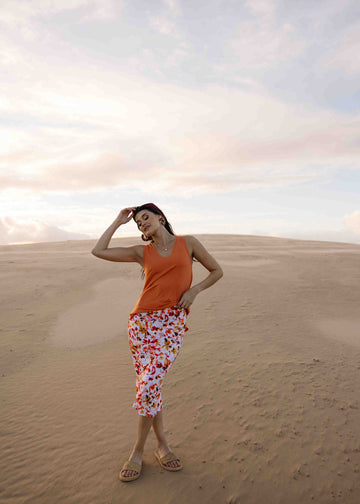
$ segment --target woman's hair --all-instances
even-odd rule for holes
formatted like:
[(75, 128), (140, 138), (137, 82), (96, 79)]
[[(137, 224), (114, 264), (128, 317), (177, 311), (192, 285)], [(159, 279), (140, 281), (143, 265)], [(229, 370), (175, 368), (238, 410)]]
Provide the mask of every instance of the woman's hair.
[[(175, 234), (173, 230), (164, 213), (155, 204), (151, 203), (147, 203), (137, 207), (136, 208), (133, 213), (133, 218), (136, 223), (135, 218), (135, 217), (137, 213), (143, 210), (148, 210), (154, 214), (162, 216), (164, 221), (164, 224), (163, 224), (165, 228), (170, 234), (175, 235)], [(152, 239), (151, 237), (146, 238), (142, 233), (142, 238), (144, 241), (148, 241)]]

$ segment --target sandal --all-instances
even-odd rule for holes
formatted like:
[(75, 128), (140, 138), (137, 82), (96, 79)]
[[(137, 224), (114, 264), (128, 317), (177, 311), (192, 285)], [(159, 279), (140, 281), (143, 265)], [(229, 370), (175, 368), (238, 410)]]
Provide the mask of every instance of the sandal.
[[(119, 479), (122, 481), (127, 482), (132, 481), (140, 477), (142, 467), (143, 466), (133, 461), (126, 461), (123, 466), (119, 474)], [(135, 471), (138, 473), (132, 476), (125, 476), (121, 474), (126, 470)]]
[[(182, 469), (183, 467), (181, 464), (180, 459), (172, 452), (171, 451), (164, 456), (160, 457), (157, 451), (154, 451), (154, 454), (160, 465), (163, 469), (170, 471), (178, 471)], [(166, 465), (166, 464), (173, 461), (178, 461), (181, 465), (177, 467), (173, 467)]]

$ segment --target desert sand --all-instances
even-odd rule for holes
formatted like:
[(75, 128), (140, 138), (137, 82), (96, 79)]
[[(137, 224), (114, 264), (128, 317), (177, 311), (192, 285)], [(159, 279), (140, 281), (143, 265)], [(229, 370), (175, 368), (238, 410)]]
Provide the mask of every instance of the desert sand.
[[(151, 430), (145, 450), (142, 477), (132, 483), (122, 483), (117, 476), (135, 441), (138, 412), (131, 407), (135, 396), (135, 375), (127, 337), (127, 318), (143, 286), (138, 264), (107, 262), (90, 255), (95, 240), (0, 246), (1, 276), (1, 381), (0, 502), (6, 504), (123, 504), (127, 503), (234, 504), (360, 503), (360, 245), (237, 235), (202, 235), (197, 236), (223, 267), (224, 277), (211, 288), (199, 294), (192, 307), (182, 349), (163, 386), (164, 418), (169, 444), (182, 461), (184, 469), (174, 474), (161, 469), (153, 455), (157, 438)], [(109, 246), (139, 244), (139, 238), (115, 238)], [(206, 276), (206, 270), (194, 263), (195, 280)]]

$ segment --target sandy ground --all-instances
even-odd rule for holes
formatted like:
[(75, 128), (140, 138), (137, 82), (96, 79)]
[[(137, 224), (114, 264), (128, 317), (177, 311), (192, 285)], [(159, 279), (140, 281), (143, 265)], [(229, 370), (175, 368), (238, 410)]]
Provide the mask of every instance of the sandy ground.
[[(185, 470), (175, 473), (162, 470), (153, 456), (156, 439), (151, 430), (145, 450), (143, 472), (137, 482), (121, 483), (117, 476), (133, 445), (136, 436), (137, 412), (131, 407), (135, 394), (135, 375), (127, 339), (127, 317), (143, 286), (138, 265), (101, 261), (90, 254), (94, 241), (80, 241), (0, 247), (1, 301), (1, 381), (0, 502), (6, 504), (110, 504), (137, 503), (235, 504), (360, 503), (360, 246), (339, 243), (304, 241), (240, 235), (206, 235), (198, 237), (224, 268), (224, 277), (213, 287), (199, 294), (192, 308), (183, 347), (165, 381), (163, 392), (165, 426), (171, 448), (180, 456)], [(114, 239), (110, 245), (139, 243), (137, 239)], [(203, 278), (207, 272), (195, 263), (195, 278)]]

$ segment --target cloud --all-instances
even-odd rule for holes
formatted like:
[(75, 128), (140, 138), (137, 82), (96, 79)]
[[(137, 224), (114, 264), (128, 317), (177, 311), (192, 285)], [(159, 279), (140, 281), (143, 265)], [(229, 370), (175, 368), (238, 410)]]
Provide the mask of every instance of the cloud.
[(176, 21), (176, 19), (180, 14), (180, 6), (176, 0), (163, 0), (164, 5), (166, 9), (162, 14), (155, 16), (150, 16), (150, 26), (153, 30), (157, 31), (162, 34), (173, 37), (177, 39), (181, 38)]
[[(13, 100), (2, 103), (3, 117), (14, 118), (9, 128), (0, 132), (1, 151), (0, 156), (0, 189), (27, 188), (36, 191), (59, 191), (80, 192), (117, 186), (150, 188), (184, 194), (263, 187), (276, 187), (323, 178), (343, 168), (358, 169), (360, 159), (359, 118), (341, 114), (309, 109), (293, 104), (286, 104), (262, 93), (212, 85), (199, 90), (163, 83), (154, 83), (141, 77), (129, 78), (109, 70), (100, 73), (95, 69), (44, 65), (34, 59), (28, 62), (39, 79), (31, 88), (12, 82), (11, 89)], [(61, 77), (64, 72), (71, 72), (71, 78), (64, 81)]]
[(172, 15), (175, 16), (175, 17), (180, 15), (181, 11), (180, 5), (178, 0), (163, 0), (165, 5), (166, 5)]
[[(149, 22), (151, 29), (155, 30), (164, 35), (172, 37), (176, 39), (181, 39), (183, 37), (179, 30), (179, 27), (177, 23), (177, 19), (181, 13), (181, 9), (178, 0), (163, 0), (164, 9), (162, 13), (158, 15), (154, 16), (150, 16)], [(168, 59), (169, 57), (165, 58)]]
[(256, 15), (261, 15), (267, 17), (272, 17), (276, 9), (276, 6), (277, 2), (273, 0), (248, 0), (245, 2), (245, 6)]
[(69, 161), (62, 164), (54, 164), (50, 163), (44, 167), (43, 171), (39, 173), (35, 173), (32, 177), (4, 175), (0, 177), (0, 188), (9, 189), (7, 188), (27, 189), (35, 191), (74, 192), (87, 192), (94, 189), (100, 191), (105, 188), (110, 188), (116, 186), (122, 186), (126, 185), (130, 182), (134, 183), (138, 180), (157, 175), (156, 166), (145, 175), (143, 166), (133, 163), (127, 166), (121, 153), (106, 153), (106, 152), (96, 157), (83, 161), (73, 162)]
[(122, 4), (122, 0), (38, 0), (34, 1), (14, 0), (3, 0), (1, 6), (1, 24), (13, 28), (17, 28), (20, 26), (23, 30), (23, 34), (26, 34), (26, 29), (30, 35), (32, 29), (31, 25), (38, 20), (47, 20), (49, 17), (62, 12), (71, 12), (76, 11), (81, 15), (81, 9), (83, 9), (82, 20), (91, 20), (95, 19), (100, 20), (111, 19)]
[(283, 100), (306, 104), (319, 108), (347, 110), (351, 113), (359, 109), (358, 91), (359, 59), (352, 55), (359, 53), (359, 39), (358, 4), (355, 0), (306, 2), (295, 2), (250, 0), (239, 4), (238, 12), (233, 12), (233, 21), (226, 19), (224, 24), (229, 28), (221, 30), (222, 40), (214, 34), (213, 40), (210, 44), (215, 55), (221, 54), (221, 57), (213, 58), (213, 72), (218, 82), (226, 82), (233, 86), (240, 85), (242, 79), (252, 79), (273, 95)]
[(355, 211), (355, 212), (351, 214), (345, 215), (344, 220), (347, 227), (357, 234), (360, 235), (360, 211)]
[(356, 75), (360, 73), (360, 60), (355, 55), (360, 53), (360, 23), (357, 23), (348, 30), (341, 38), (341, 39), (337, 45), (340, 46), (329, 57), (324, 60), (323, 65), (326, 68), (338, 68), (346, 71), (350, 75)]
[(176, 26), (175, 22), (169, 19), (166, 15), (161, 15), (163, 16), (151, 17), (150, 20), (150, 25), (154, 30), (158, 31), (162, 34), (166, 35), (170, 35), (176, 37), (178, 36), (176, 30)]
[(86, 239), (90, 237), (85, 234), (68, 232), (55, 226), (50, 226), (41, 221), (32, 219), (26, 219), (16, 220), (8, 216), (0, 217), (0, 244), (24, 243), (31, 242), (41, 242), (62, 241), (74, 239)]
[(250, 19), (245, 19), (239, 23), (238, 30), (238, 36), (229, 40), (228, 44), (237, 56), (242, 68), (265, 69), (292, 59), (302, 53), (307, 46), (307, 42), (299, 34), (295, 25), (289, 21), (279, 23), (276, 14), (277, 7), (277, 2), (269, 0), (248, 0), (245, 5), (251, 15)]

